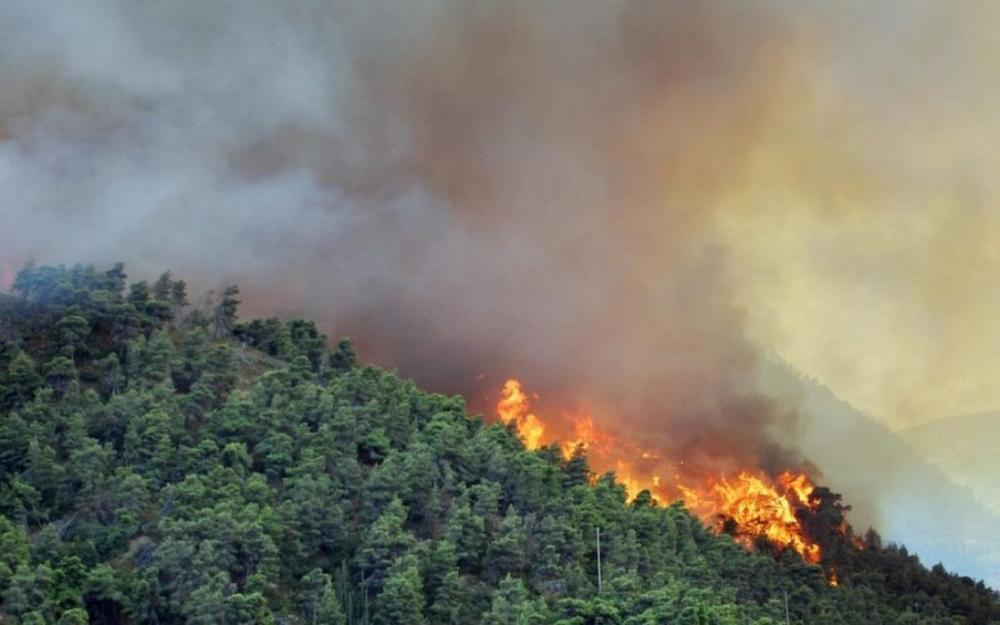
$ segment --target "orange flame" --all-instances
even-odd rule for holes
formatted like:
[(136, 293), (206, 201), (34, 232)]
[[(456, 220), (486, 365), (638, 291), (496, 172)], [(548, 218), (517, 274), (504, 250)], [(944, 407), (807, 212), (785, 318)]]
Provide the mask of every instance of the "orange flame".
[(544, 424), (530, 412), (530, 404), (522, 389), (519, 381), (515, 379), (508, 379), (503, 388), (497, 407), (497, 411), (501, 421), (506, 425), (513, 423), (528, 450), (539, 449), (544, 431)]
[(760, 536), (780, 547), (793, 549), (809, 562), (819, 562), (820, 548), (803, 536), (801, 525), (795, 513), (799, 509), (813, 505), (809, 498), (814, 488), (806, 476), (800, 474), (782, 473), (775, 485), (765, 474), (742, 471), (734, 479), (709, 477), (704, 488), (698, 491), (680, 485), (686, 506), (719, 531), (726, 529), (739, 541), (749, 546)]
[(574, 429), (575, 439), (561, 444), (561, 449), (563, 456), (567, 458), (571, 457), (578, 446), (584, 449), (588, 449), (595, 440), (595, 431), (593, 422), (590, 417), (585, 415), (577, 420), (574, 425)]
[[(629, 501), (646, 489), (657, 503), (683, 498), (685, 506), (718, 532), (727, 531), (739, 542), (750, 548), (758, 538), (763, 538), (781, 549), (792, 548), (808, 562), (819, 562), (820, 548), (804, 535), (796, 512), (803, 509), (812, 509), (820, 504), (811, 498), (815, 487), (804, 473), (783, 472), (774, 481), (764, 473), (745, 470), (732, 477), (721, 476), (707, 478), (701, 488), (679, 484), (682, 461), (674, 465), (662, 461), (659, 454), (619, 439), (597, 427), (589, 414), (567, 416), (572, 425), (572, 439), (559, 445), (563, 458), (570, 459), (578, 447), (587, 451), (595, 471), (614, 471), (618, 482), (624, 487)], [(512, 378), (505, 382), (496, 408), (500, 420), (506, 425), (513, 425), (528, 450), (534, 450), (555, 442), (550, 428), (532, 412), (530, 402), (519, 381)], [(674, 488), (671, 492), (662, 478), (663, 468), (671, 470)]]

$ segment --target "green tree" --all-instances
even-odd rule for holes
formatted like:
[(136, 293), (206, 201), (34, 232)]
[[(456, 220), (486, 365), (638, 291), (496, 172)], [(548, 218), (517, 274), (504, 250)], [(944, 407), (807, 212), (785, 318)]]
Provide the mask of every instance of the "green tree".
[(511, 505), (499, 526), (496, 536), (487, 547), (487, 570), (492, 574), (500, 577), (522, 573), (527, 565), (526, 554), (527, 536), (522, 518), (515, 508)]
[(190, 304), (187, 297), (187, 286), (184, 280), (177, 280), (172, 283), (169, 299), (171, 305), (173, 321), (180, 322), (184, 309)]
[(127, 281), (127, 275), (124, 270), (124, 264), (120, 262), (115, 264), (112, 268), (105, 272), (103, 281), (101, 286), (108, 291), (118, 296), (122, 295), (126, 287)]
[(4, 397), (7, 405), (16, 408), (24, 406), (33, 396), (35, 391), (43, 382), (37, 372), (35, 362), (32, 357), (20, 350), (11, 360), (8, 366)]
[(550, 621), (548, 620), (543, 601), (531, 599), (527, 590), (521, 580), (508, 575), (501, 581), (497, 591), (492, 600), (489, 611), (484, 613), (480, 621), (484, 625), (541, 625)]
[(77, 313), (72, 313), (64, 316), (56, 325), (56, 343), (61, 354), (72, 360), (76, 358), (77, 353), (83, 348), (90, 333), (90, 323), (85, 317)]
[(425, 600), (417, 560), (412, 556), (404, 556), (397, 559), (389, 569), (384, 589), (377, 598), (374, 619), (375, 625), (424, 625), (426, 621), (423, 615)]
[(370, 527), (365, 536), (358, 554), (358, 562), (365, 587), (374, 593), (381, 592), (388, 570), (392, 563), (414, 546), (415, 540), (404, 528), (407, 514), (407, 510), (399, 499), (394, 499), (380, 516)]
[(331, 577), (319, 569), (314, 569), (301, 578), (299, 594), (299, 612), (305, 624), (310, 625), (343, 625), (346, 621), (342, 607), (332, 584)]
[(294, 529), (306, 553), (310, 555), (318, 555), (322, 550), (330, 551), (336, 548), (344, 537), (345, 514), (332, 481), (324, 472), (322, 464), (315, 459), (307, 459), (293, 470), (285, 482), (286, 486), (278, 513), (287, 526)]
[[(30, 267), (19, 272), (14, 297), (0, 298), (0, 615), (13, 623), (235, 623), (414, 623), (460, 625), (483, 623), (771, 625), (784, 622), (786, 595), (790, 622), (824, 625), (992, 625), (1000, 622), (1000, 597), (985, 585), (936, 567), (927, 570), (915, 555), (869, 532), (859, 547), (839, 495), (819, 487), (798, 516), (803, 532), (822, 545), (822, 567), (805, 562), (792, 550), (778, 552), (763, 539), (751, 550), (709, 530), (680, 503), (660, 506), (646, 490), (630, 501), (610, 472), (594, 481), (583, 448), (566, 460), (557, 445), (529, 452), (510, 429), (468, 416), (463, 399), (424, 393), (413, 383), (372, 365), (361, 365), (349, 340), (330, 349), (312, 321), (270, 319), (235, 322), (235, 300), (217, 337), (210, 332), (219, 307), (210, 305), (177, 323), (186, 301), (183, 283), (166, 273), (152, 285), (129, 284), (121, 264), (102, 274), (90, 266)], [(602, 587), (597, 586), (596, 529), (601, 528)], [(841, 584), (831, 588), (824, 576), (835, 569)], [(325, 573), (337, 565), (336, 583)]]
[(353, 341), (349, 338), (342, 338), (336, 345), (329, 358), (329, 369), (334, 373), (343, 373), (357, 366), (358, 358), (356, 350)]
[(225, 573), (219, 572), (203, 583), (194, 587), (189, 596), (179, 607), (186, 617), (186, 622), (195, 625), (224, 625), (227, 606), (225, 591), (229, 583), (229, 578)]
[(236, 324), (237, 313), (240, 302), (238, 296), (240, 292), (238, 286), (228, 286), (223, 291), (218, 302), (213, 309), (212, 320), (214, 336), (219, 338), (230, 335)]
[(452, 508), (446, 528), (446, 535), (449, 541), (455, 545), (458, 562), (461, 572), (478, 572), (486, 547), (486, 536), (484, 519), (474, 513), (467, 502), (463, 501)]
[(587, 460), (586, 449), (583, 445), (576, 445), (570, 458), (566, 463), (563, 470), (564, 474), (564, 483), (567, 488), (571, 488), (575, 486), (581, 486), (589, 484), (590, 478), (590, 473)]
[(27, 533), (22, 527), (0, 515), (0, 588), (8, 588), (18, 568), (29, 564), (30, 545)]
[(102, 391), (107, 395), (115, 396), (122, 391), (126, 383), (126, 379), (118, 354), (112, 353), (100, 361), (101, 379), (101, 383)]
[(58, 620), (57, 625), (87, 625), (89, 622), (89, 618), (86, 610), (79, 608), (71, 608), (71, 609), (64, 611)]
[(172, 340), (166, 331), (160, 330), (152, 334), (141, 353), (141, 366), (138, 377), (141, 384), (147, 386), (152, 386), (163, 383), (169, 380), (175, 355), (175, 350)]
[(476, 622), (480, 613), (477, 609), (475, 593), (469, 579), (460, 575), (457, 570), (452, 570), (445, 575), (429, 610), (433, 618), (433, 622), (442, 625), (462, 625)]
[(60, 395), (65, 394), (77, 380), (77, 371), (71, 359), (64, 356), (57, 356), (46, 363), (44, 369), (44, 377), (46, 385), (54, 390)]

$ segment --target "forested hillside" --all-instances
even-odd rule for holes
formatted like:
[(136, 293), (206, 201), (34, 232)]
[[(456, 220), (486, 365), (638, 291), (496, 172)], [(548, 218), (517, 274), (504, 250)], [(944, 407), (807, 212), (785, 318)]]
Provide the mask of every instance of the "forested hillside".
[(567, 460), (555, 447), (527, 452), (514, 431), (467, 414), (463, 399), (426, 393), (394, 374), (359, 362), (349, 340), (330, 344), (312, 322), (300, 320), (238, 320), (238, 289), (225, 289), (204, 306), (189, 307), (185, 284), (166, 273), (156, 283), (128, 282), (122, 265), (106, 271), (81, 267), (26, 267), (0, 307), (0, 623), (114, 623), (465, 624), (682, 625), (796, 623), (977, 624), (1000, 623), (998, 596), (980, 583), (923, 565), (902, 547), (884, 546), (873, 531), (860, 540), (841, 528), (844, 510), (837, 495), (819, 488), (824, 504), (814, 518), (802, 519), (825, 554), (820, 565), (806, 564), (793, 552), (776, 553), (763, 542), (752, 552), (707, 530), (679, 504), (658, 507), (646, 493), (629, 502), (613, 475), (592, 476), (582, 451)]

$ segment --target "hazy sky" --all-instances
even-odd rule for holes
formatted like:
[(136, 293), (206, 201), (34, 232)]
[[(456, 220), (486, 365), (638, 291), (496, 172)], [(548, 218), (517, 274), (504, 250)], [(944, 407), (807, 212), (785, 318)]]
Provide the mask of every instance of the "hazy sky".
[[(745, 272), (740, 299), (751, 313), (755, 338), (862, 409), (896, 427), (944, 416), (1000, 407), (1000, 244), (1000, 161), (996, 147), (1000, 134), (1000, 5), (993, 2), (892, 2), (855, 4), (857, 20), (844, 19), (836, 37), (819, 45), (813, 60), (817, 81), (812, 88), (789, 94), (789, 107), (778, 114), (726, 202), (745, 209), (726, 212), (723, 227)], [(846, 3), (826, 3), (833, 24), (852, 14)]]
[(372, 354), (412, 375), (426, 375), (428, 360), (450, 361), (426, 381), (472, 376), (482, 367), (502, 375), (535, 373), (539, 383), (596, 403), (675, 403), (705, 421), (746, 408), (745, 374), (758, 354), (772, 352), (893, 427), (1000, 405), (1000, 215), (996, 147), (1000, 138), (1000, 4), (985, 0), (939, 1), (567, 2), (160, 2), (17, 0), (0, 5), (0, 257), (8, 269), (32, 256), (42, 262), (125, 261), (140, 274), (168, 268), (209, 281), (238, 280), (247, 288), (251, 309), (318, 316), (329, 330), (356, 333)]

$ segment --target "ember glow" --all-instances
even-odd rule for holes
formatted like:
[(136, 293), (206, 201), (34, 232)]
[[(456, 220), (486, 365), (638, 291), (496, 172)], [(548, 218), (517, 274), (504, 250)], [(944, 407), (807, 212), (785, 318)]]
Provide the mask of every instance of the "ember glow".
[[(528, 449), (535, 450), (544, 445), (558, 445), (564, 459), (570, 459), (578, 449), (586, 450), (592, 468), (599, 473), (614, 472), (618, 482), (624, 486), (629, 500), (646, 490), (658, 504), (683, 499), (687, 508), (715, 531), (728, 533), (737, 541), (750, 549), (762, 538), (780, 550), (793, 549), (808, 562), (815, 563), (820, 560), (820, 548), (804, 534), (797, 513), (806, 510), (814, 510), (820, 503), (812, 497), (815, 488), (807, 475), (785, 471), (773, 479), (761, 471), (746, 469), (734, 475), (706, 475), (700, 484), (685, 484), (676, 469), (684, 461), (670, 462), (655, 451), (646, 449), (601, 430), (590, 415), (583, 414), (567, 417), (572, 426), (567, 442), (558, 441), (553, 428), (532, 412), (530, 399), (517, 379), (509, 379), (504, 384), (496, 410), (501, 422), (514, 428)], [(659, 469), (671, 471), (669, 480), (664, 480)]]
[(530, 412), (530, 404), (518, 381), (510, 378), (505, 384), (501, 394), (501, 398), (497, 406), (497, 412), (501, 421), (506, 425), (514, 424), (526, 447), (530, 450), (538, 449), (544, 432), (544, 424)]
[(701, 489), (680, 486), (686, 506), (718, 531), (728, 531), (736, 540), (749, 547), (759, 538), (763, 537), (776, 546), (795, 549), (807, 562), (819, 562), (820, 548), (804, 536), (796, 511), (811, 508), (816, 504), (808, 498), (814, 488), (805, 475), (786, 472), (779, 476), (776, 483), (760, 472), (743, 471), (734, 477), (709, 477)]

